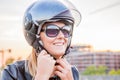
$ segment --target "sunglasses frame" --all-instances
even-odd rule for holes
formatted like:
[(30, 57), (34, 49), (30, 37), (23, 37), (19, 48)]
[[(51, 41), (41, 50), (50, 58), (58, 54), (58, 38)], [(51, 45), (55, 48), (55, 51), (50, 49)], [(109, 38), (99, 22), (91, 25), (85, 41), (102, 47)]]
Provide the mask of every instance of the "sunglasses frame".
[[(72, 25), (68, 24), (70, 25), (66, 25), (62, 27), (60, 27), (54, 24), (48, 24), (44, 25), (47, 27), (41, 29), (41, 32), (45, 32), (46, 35), (51, 38), (57, 37), (60, 31), (62, 32), (65, 38), (67, 38), (71, 36), (72, 36)], [(58, 28), (58, 32), (53, 36), (50, 36), (47, 32), (48, 27), (50, 27), (50, 26), (54, 26), (53, 30), (54, 28), (55, 30), (55, 26), (57, 30)], [(63, 30), (65, 30), (65, 27), (71, 28), (68, 30), (68, 33), (69, 31), (68, 36), (66, 36)], [(52, 29), (53, 28), (51, 28), (51, 29)], [(66, 30), (67, 32), (67, 29)]]

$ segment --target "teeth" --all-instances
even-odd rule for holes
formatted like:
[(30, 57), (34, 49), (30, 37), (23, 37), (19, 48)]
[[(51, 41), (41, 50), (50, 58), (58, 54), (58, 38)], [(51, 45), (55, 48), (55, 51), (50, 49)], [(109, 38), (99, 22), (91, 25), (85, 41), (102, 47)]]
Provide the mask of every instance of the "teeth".
[(62, 43), (56, 43), (55, 45), (56, 45), (60, 46), (64, 44)]

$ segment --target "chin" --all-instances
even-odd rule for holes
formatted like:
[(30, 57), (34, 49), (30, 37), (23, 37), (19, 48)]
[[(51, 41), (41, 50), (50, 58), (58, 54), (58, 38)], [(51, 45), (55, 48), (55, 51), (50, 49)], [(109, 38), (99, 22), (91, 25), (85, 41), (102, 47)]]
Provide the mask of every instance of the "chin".
[(61, 52), (57, 52), (52, 55), (56, 58), (57, 58), (57, 59), (62, 57), (65, 53), (65, 51), (63, 52), (59, 51)]

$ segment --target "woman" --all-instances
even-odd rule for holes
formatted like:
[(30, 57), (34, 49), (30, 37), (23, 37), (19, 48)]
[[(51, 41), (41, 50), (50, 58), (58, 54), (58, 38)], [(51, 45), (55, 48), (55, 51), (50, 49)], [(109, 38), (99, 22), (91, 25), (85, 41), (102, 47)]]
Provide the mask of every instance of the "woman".
[(24, 26), (23, 31), (24, 29), (24, 35), (26, 39), (26, 40), (33, 48), (32, 52), (28, 58), (28, 60), (20, 61), (18, 61), (10, 65), (9, 65), (3, 70), (2, 75), (2, 80), (79, 80), (79, 73), (75, 67), (70, 65), (66, 60), (64, 57), (65, 55), (69, 53), (69, 51), (72, 35), (73, 27), (79, 24), (80, 22), (81, 17), (80, 14), (74, 6), (69, 2), (65, 0), (66, 1), (58, 0), (39, 0), (35, 2), (26, 10), (24, 18)]

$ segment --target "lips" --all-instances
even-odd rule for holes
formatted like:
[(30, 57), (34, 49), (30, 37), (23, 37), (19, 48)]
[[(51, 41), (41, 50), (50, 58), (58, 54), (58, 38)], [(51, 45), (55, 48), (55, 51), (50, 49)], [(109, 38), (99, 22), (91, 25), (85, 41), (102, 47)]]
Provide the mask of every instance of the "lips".
[(59, 46), (65, 45), (64, 44), (64, 42), (55, 42), (54, 45)]

